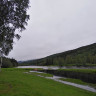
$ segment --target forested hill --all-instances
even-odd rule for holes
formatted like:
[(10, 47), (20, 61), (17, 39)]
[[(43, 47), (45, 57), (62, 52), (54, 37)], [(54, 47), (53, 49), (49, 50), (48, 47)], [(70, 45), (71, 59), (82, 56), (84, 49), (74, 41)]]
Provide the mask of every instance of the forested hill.
[(52, 65), (67, 66), (95, 66), (96, 64), (96, 43), (93, 44), (85, 46), (72, 50), (71, 50), (64, 52), (52, 55), (49, 56), (41, 59), (27, 61), (20, 64), (24, 65), (22, 64), (29, 65)]

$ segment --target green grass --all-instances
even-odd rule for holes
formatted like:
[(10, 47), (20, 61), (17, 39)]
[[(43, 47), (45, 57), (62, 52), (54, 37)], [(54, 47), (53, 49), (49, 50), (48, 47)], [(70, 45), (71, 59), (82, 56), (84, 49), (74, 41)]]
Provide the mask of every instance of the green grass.
[(57, 69), (63, 71), (63, 70), (66, 71), (73, 71), (77, 72), (90, 73), (96, 73), (96, 69)]
[(30, 74), (35, 75), (39, 76), (38, 75), (45, 77), (53, 77), (53, 75), (52, 74), (44, 73), (40, 73), (34, 72), (30, 72)]
[(60, 80), (66, 81), (74, 83), (83, 85), (87, 85), (95, 88), (96, 90), (96, 84), (88, 83), (81, 81), (83, 80), (69, 78), (60, 78)]
[(22, 69), (18, 69), (12, 68), (14, 69), (2, 69), (2, 72), (0, 72), (0, 96), (96, 96), (96, 93), (91, 93), (93, 92), (86, 91), (82, 89), (77, 88), (72, 86), (66, 85), (63, 84), (52, 80), (40, 77), (35, 75), (29, 74), (25, 74), (26, 70)]

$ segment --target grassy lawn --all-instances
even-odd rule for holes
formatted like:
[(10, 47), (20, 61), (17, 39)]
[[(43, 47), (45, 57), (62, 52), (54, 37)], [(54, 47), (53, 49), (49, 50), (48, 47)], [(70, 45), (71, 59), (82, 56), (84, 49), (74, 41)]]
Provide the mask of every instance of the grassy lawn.
[(32, 74), (27, 74), (23, 72), (26, 72), (26, 70), (22, 69), (18, 69), (12, 68), (14, 69), (2, 69), (2, 72), (0, 72), (0, 96), (96, 96), (96, 93), (89, 92), (75, 87), (67, 85), (65, 85), (61, 83), (48, 79), (43, 78)]

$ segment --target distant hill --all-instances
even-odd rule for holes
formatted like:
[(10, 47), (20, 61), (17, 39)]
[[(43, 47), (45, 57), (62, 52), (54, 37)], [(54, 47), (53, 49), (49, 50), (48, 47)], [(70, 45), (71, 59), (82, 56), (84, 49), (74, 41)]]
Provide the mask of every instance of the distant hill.
[(35, 60), (32, 60), (21, 63), (23, 66), (23, 64), (28, 65), (45, 65), (43, 66), (47, 65), (46, 66), (50, 65), (65, 66), (96, 66), (96, 43), (93, 44), (85, 46), (72, 50), (67, 51), (60, 53), (51, 55), (44, 58), (39, 59)]
[(21, 66), (26, 66), (35, 65), (32, 63), (38, 59), (33, 59), (35, 60), (30, 60), (22, 61), (18, 61), (20, 67)]

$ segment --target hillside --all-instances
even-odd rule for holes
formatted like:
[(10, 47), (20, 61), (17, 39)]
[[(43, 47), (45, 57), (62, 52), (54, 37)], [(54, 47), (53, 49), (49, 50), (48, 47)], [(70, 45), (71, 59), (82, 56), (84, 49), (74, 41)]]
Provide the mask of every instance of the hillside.
[(72, 50), (71, 50), (64, 52), (48, 56), (47, 57), (35, 60), (31, 60), (24, 62), (21, 63), (21, 65), (25, 64), (26, 65), (47, 65), (45, 66), (51, 65), (55, 65), (59, 66), (57, 65), (62, 66), (95, 66), (96, 64), (96, 43), (93, 44), (85, 46)]

